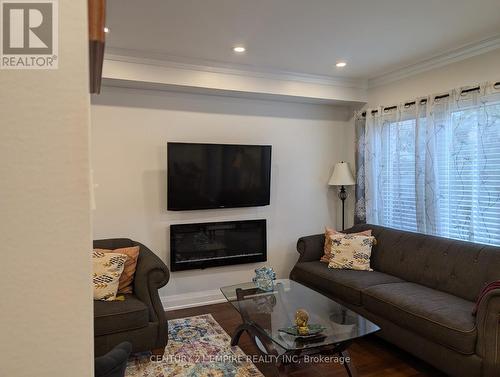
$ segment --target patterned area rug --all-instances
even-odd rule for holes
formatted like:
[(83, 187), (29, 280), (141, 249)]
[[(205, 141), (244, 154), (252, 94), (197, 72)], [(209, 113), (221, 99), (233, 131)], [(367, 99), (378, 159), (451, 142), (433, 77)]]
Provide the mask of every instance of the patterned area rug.
[(125, 376), (130, 377), (175, 377), (179, 376), (194, 377), (264, 377), (250, 359), (238, 346), (230, 347), (230, 337), (211, 315), (204, 315), (172, 320), (169, 320), (169, 341), (162, 361), (152, 361), (149, 356), (140, 356), (129, 361)]

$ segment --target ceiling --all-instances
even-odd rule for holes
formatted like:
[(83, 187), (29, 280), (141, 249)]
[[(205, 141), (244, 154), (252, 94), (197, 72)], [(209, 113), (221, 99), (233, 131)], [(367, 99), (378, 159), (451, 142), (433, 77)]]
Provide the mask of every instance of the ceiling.
[[(107, 47), (126, 50), (135, 55), (155, 56), (197, 64), (228, 66), (254, 70), (274, 70), (360, 79), (372, 79), (445, 52), (500, 35), (500, 0), (278, 0), (108, 0), (107, 26), (111, 29), (107, 39)], [(239, 56), (232, 51), (234, 45), (244, 45), (248, 50)], [(348, 61), (347, 67), (341, 69), (334, 67), (338, 60)]]

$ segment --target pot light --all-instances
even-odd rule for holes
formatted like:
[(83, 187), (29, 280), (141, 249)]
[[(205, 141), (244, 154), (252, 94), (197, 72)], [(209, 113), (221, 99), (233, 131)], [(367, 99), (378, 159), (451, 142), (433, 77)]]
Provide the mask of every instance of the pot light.
[(242, 53), (246, 51), (246, 48), (242, 46), (237, 46), (233, 48), (233, 51), (237, 53)]
[(341, 68), (345, 67), (347, 64), (346, 62), (340, 61), (342, 62), (337, 62), (336, 65), (336, 67)]
[(104, 31), (105, 33), (109, 33), (109, 31), (110, 31), (108, 27), (104, 27)]

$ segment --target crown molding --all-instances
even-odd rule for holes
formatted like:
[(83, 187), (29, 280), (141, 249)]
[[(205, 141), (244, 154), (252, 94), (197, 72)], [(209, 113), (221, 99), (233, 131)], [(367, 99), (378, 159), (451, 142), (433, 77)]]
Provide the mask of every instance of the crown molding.
[(366, 79), (347, 78), (312, 74), (267, 68), (265, 69), (243, 64), (229, 64), (211, 60), (193, 59), (170, 55), (152, 51), (145, 51), (107, 47), (105, 54), (105, 60), (165, 67), (183, 70), (217, 73), (248, 77), (263, 78), (272, 80), (291, 81), (337, 87), (360, 89), (365, 90), (374, 88), (407, 78), (411, 76), (438, 68), (476, 56), (495, 50), (500, 49), (500, 34), (474, 43), (470, 43), (403, 67)]
[(369, 89), (384, 85), (393, 82), (421, 73), (438, 68), (476, 56), (498, 49), (500, 49), (500, 34), (488, 38), (477, 42), (464, 45), (456, 49), (453, 49), (396, 70), (391, 71), (384, 74), (373, 77), (367, 80), (367, 85)]
[(154, 52), (148, 52), (130, 49), (112, 48), (106, 48), (105, 57), (106, 60), (166, 67), (178, 69), (234, 75), (249, 77), (264, 78), (274, 80), (278, 80), (293, 81), (331, 86), (361, 89), (367, 89), (367, 80), (363, 79), (356, 79), (288, 71), (268, 68), (264, 69), (257, 69), (253, 66), (241, 64), (229, 64), (207, 60), (186, 58)]

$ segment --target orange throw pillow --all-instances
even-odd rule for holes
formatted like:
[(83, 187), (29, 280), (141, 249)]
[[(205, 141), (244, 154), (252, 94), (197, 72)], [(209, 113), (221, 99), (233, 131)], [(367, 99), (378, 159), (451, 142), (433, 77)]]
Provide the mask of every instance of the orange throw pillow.
[(118, 293), (121, 294), (132, 293), (133, 281), (136, 269), (137, 262), (139, 254), (139, 246), (132, 246), (134, 247), (121, 248), (113, 250), (103, 249), (94, 249), (94, 251), (106, 253), (117, 253), (126, 255), (127, 257), (123, 271), (119, 279)]
[[(327, 227), (325, 227), (325, 233), (324, 254), (320, 260), (321, 262), (328, 263), (330, 262), (331, 254), (332, 240), (330, 236), (340, 233), (344, 233), (342, 232), (336, 231), (335, 229)], [(353, 235), (358, 235), (371, 236), (372, 232), (372, 230), (371, 229), (356, 233), (350, 233)]]

